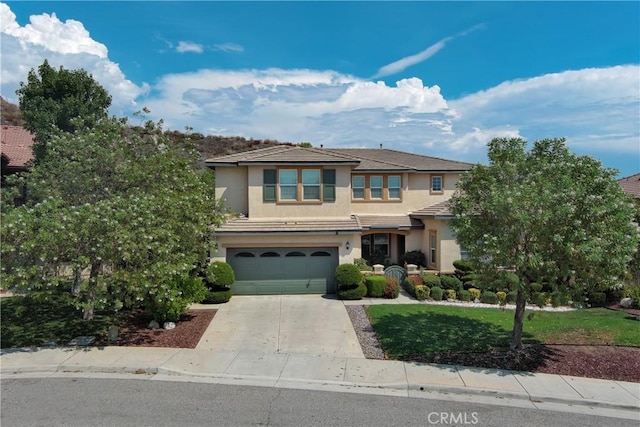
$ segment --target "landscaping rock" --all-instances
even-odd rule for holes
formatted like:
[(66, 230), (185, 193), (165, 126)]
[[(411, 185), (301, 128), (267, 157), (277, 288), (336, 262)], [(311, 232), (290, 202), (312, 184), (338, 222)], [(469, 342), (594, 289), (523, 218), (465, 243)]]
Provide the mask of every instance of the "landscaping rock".
[(173, 322), (165, 322), (163, 326), (164, 329), (167, 330), (175, 329), (176, 328), (176, 324)]
[(159, 323), (155, 320), (153, 320), (148, 324), (148, 328), (151, 329), (159, 329), (160, 327)]
[(620, 306), (624, 308), (631, 308), (633, 301), (631, 298), (623, 298), (620, 302)]

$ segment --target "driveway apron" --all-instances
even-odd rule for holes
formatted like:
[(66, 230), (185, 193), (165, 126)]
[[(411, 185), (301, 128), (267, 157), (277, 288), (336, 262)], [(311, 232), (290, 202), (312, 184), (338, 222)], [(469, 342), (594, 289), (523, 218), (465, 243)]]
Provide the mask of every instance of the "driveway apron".
[(357, 358), (364, 358), (363, 354), (353, 327), (342, 301), (317, 295), (277, 295), (275, 296), (233, 296), (228, 303), (217, 306), (218, 311), (198, 344), (196, 349), (239, 352), (297, 354)]

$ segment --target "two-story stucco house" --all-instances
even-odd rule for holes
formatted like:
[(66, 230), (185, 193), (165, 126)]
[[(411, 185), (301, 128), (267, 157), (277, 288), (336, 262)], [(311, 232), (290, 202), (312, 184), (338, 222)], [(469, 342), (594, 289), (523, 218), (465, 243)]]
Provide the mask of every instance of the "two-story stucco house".
[(351, 263), (356, 259), (382, 255), (387, 263), (397, 263), (404, 252), (418, 249), (425, 253), (429, 269), (452, 272), (454, 260), (461, 258), (461, 252), (448, 225), (451, 215), (447, 208), (447, 201), (455, 190), (460, 173), (471, 168), (471, 164), (386, 149), (337, 149), (278, 146), (209, 159), (205, 165), (215, 169), (217, 195), (236, 216), (230, 218), (215, 231), (216, 247), (211, 259), (230, 262), (236, 273), (235, 294), (332, 293), (337, 290), (332, 276), (338, 264)]

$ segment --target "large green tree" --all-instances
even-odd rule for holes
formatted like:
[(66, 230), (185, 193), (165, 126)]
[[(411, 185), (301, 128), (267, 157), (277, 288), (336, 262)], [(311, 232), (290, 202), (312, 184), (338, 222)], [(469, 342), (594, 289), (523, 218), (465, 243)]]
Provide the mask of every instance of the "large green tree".
[(37, 69), (31, 69), (28, 74), (27, 83), (20, 82), (20, 87), (16, 92), (19, 98), (19, 104), (26, 129), (30, 130), (35, 136), (34, 155), (37, 163), (45, 156), (48, 141), (57, 130), (72, 132), (81, 127), (91, 127), (98, 121), (107, 117), (109, 107), (112, 99), (108, 92), (84, 70), (68, 70), (61, 67), (57, 69), (50, 66), (46, 59)]
[(590, 157), (575, 155), (568, 150), (563, 139), (547, 139), (535, 142), (531, 150), (527, 152), (527, 141), (518, 138), (508, 139), (499, 138), (491, 141), (488, 146), (489, 165), (477, 165), (462, 176), (451, 202), (451, 209), (454, 215), (451, 224), (459, 243), (468, 250), (480, 269), (494, 270), (505, 267), (514, 269), (521, 282), (518, 288), (511, 348), (515, 351), (522, 349), (522, 335), (527, 293), (532, 282), (548, 281), (563, 286), (588, 287), (598, 286), (603, 287), (619, 284), (636, 246), (637, 233), (632, 223), (634, 211), (630, 198), (624, 193), (614, 178), (616, 172), (602, 167), (601, 163)]
[[(220, 222), (220, 209), (213, 196), (213, 187), (207, 184), (209, 171), (198, 167), (196, 153), (185, 144), (171, 142), (159, 128), (148, 122), (144, 129), (135, 129), (116, 119), (105, 119), (95, 123), (92, 129), (80, 128), (74, 133), (61, 133), (52, 137), (48, 144), (48, 153), (24, 178), (28, 186), (29, 199), (27, 205), (8, 210), (2, 217), (2, 264), (3, 284), (26, 290), (55, 288), (59, 286), (81, 288), (77, 300), (84, 310), (83, 318), (90, 321), (95, 307), (108, 306), (117, 308), (138, 301), (147, 307), (171, 307), (172, 303), (187, 302), (181, 283), (190, 283), (190, 275), (196, 267), (205, 261), (209, 251), (211, 226)], [(88, 271), (88, 280), (80, 280), (82, 270)]]

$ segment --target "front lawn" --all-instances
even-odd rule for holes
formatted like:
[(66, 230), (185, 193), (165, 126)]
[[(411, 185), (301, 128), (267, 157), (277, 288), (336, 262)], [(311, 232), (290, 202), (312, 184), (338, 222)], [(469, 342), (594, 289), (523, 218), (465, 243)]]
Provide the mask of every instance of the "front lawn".
[(82, 321), (82, 312), (71, 305), (65, 296), (52, 294), (46, 297), (36, 298), (17, 296), (0, 298), (1, 321), (0, 326), (0, 342), (2, 348), (37, 346), (41, 346), (45, 341), (56, 340), (62, 345), (79, 336), (92, 336), (106, 338), (108, 327), (118, 322), (114, 314), (97, 313), (92, 321), (88, 322)]
[[(414, 304), (410, 305), (370, 305), (366, 310), (387, 357), (394, 359), (409, 359), (419, 355), (434, 354), (476, 352), (485, 352), (497, 348), (508, 348), (513, 326), (514, 311), (489, 308), (474, 308)], [(629, 317), (626, 313), (600, 308), (563, 312), (552, 312), (536, 311), (532, 319), (525, 319), (523, 339), (523, 343), (535, 344), (606, 345), (640, 346), (640, 323)]]

